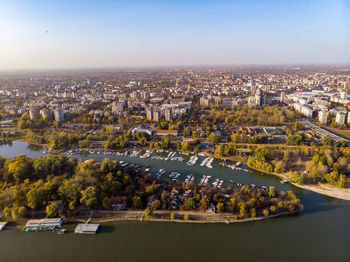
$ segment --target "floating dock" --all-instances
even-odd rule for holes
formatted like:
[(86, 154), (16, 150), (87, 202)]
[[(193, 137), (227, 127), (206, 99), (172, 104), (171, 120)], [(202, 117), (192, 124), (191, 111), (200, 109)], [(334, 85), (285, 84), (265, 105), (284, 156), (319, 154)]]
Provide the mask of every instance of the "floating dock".
[(78, 224), (76, 228), (75, 229), (75, 233), (82, 234), (96, 234), (99, 228), (99, 224)]

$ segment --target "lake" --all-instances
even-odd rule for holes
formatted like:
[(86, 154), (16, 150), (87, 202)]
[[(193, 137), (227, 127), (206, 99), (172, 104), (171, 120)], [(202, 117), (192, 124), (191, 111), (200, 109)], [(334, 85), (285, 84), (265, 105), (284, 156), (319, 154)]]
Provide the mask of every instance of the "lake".
[[(222, 261), (350, 261), (350, 202), (328, 197), (289, 185), (279, 185), (280, 178), (270, 175), (264, 175), (255, 171), (251, 173), (220, 167), (215, 163), (213, 169), (199, 166), (200, 161), (194, 166), (187, 166), (185, 162), (175, 162), (115, 156), (109, 158), (127, 161), (151, 166), (151, 171), (155, 172), (160, 168), (165, 168), (168, 174), (172, 171), (177, 171), (183, 174), (195, 174), (197, 183), (202, 175), (210, 175), (214, 178), (221, 178), (225, 181), (224, 186), (231, 179), (244, 183), (253, 183), (259, 185), (273, 185), (279, 190), (293, 190), (300, 198), (305, 207), (301, 214), (253, 222), (226, 224), (194, 224), (159, 222), (118, 222), (102, 224), (101, 231), (96, 235), (76, 235), (72, 233), (61, 235), (49, 232), (26, 233), (16, 230), (6, 230), (0, 233), (0, 261), (63, 261), (67, 262), (82, 261)], [(33, 148), (22, 142), (13, 141), (11, 145), (7, 144), (0, 145), (0, 155), (7, 157), (13, 157), (18, 154), (25, 154), (31, 157), (40, 157), (46, 149), (40, 148)], [(79, 155), (77, 158), (103, 160), (103, 156), (94, 154), (86, 156)], [(75, 225), (68, 225), (64, 227), (73, 230)]]

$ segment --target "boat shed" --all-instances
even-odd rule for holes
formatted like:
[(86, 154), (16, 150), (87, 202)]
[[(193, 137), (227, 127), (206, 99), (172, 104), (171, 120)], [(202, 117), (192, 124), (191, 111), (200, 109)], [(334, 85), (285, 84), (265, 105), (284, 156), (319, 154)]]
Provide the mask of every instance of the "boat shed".
[(76, 228), (75, 229), (75, 233), (84, 234), (96, 234), (99, 228), (99, 224), (78, 224)]
[(63, 222), (61, 218), (45, 218), (41, 219), (34, 219), (28, 220), (24, 228), (24, 231), (34, 231), (49, 230), (53, 230), (58, 228), (61, 227)]

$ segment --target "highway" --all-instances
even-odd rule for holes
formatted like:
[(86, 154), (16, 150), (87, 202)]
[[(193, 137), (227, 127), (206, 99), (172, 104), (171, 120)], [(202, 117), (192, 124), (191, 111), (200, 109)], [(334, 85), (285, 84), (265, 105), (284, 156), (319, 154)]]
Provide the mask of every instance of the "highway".
[(298, 121), (304, 125), (306, 127), (313, 130), (322, 136), (328, 136), (334, 140), (337, 141), (344, 140), (348, 146), (349, 144), (350, 146), (350, 142), (349, 140), (339, 136), (324, 129), (320, 127), (315, 125), (308, 120), (299, 118)]

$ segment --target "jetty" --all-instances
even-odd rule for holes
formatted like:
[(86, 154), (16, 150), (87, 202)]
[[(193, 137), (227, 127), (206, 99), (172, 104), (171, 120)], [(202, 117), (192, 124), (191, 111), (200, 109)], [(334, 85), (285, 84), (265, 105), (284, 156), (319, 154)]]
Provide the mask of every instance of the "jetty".
[(99, 224), (89, 224), (90, 220), (92, 216), (93, 212), (91, 212), (90, 216), (87, 221), (83, 224), (78, 224), (76, 228), (75, 229), (75, 233), (78, 234), (96, 234), (99, 228)]

